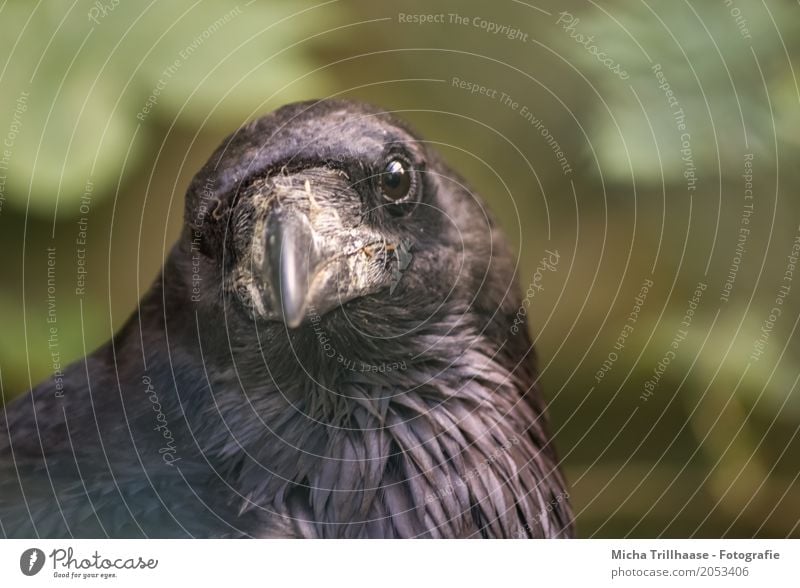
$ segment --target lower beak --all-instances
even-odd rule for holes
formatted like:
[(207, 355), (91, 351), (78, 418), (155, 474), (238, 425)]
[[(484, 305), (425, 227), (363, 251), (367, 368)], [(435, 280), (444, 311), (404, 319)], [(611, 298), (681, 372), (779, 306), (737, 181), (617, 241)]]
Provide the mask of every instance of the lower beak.
[(316, 275), (320, 257), (314, 242), (314, 232), (309, 220), (304, 214), (278, 208), (272, 211), (266, 225), (267, 251), (264, 257), (264, 273), (272, 287), (274, 301), (280, 308), (283, 319), (288, 327), (295, 328), (302, 323), (306, 313), (311, 285)]

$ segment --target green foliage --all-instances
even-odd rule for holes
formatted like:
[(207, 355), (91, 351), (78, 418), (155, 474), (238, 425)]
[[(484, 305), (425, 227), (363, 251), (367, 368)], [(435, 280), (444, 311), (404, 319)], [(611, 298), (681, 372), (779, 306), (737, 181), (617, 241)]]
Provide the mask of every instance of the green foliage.
[[(720, 2), (677, 3), (664, 0), (652, 2), (616, 2), (603, 4), (602, 9), (588, 7), (574, 15), (580, 19), (571, 32), (577, 40), (559, 27), (549, 35), (558, 49), (592, 84), (593, 103), (589, 113), (590, 134), (604, 174), (613, 181), (630, 183), (632, 172), (638, 182), (660, 185), (662, 172), (667, 183), (684, 181), (679, 172), (682, 168), (681, 133), (689, 133), (695, 166), (706, 176), (719, 175), (718, 164), (736, 166), (744, 149), (759, 153), (760, 159), (775, 162), (773, 134), (776, 130), (782, 140), (793, 142), (791, 156), (798, 156), (797, 139), (800, 134), (799, 105), (795, 82), (788, 73), (784, 45), (792, 55), (800, 48), (800, 22), (796, 17), (796, 7), (788, 3), (772, 3), (768, 8), (743, 2), (733, 8), (748, 32), (742, 32), (730, 9)], [(631, 78), (623, 81), (608, 72), (586, 46), (620, 62)], [(687, 129), (678, 131), (674, 112), (682, 108)], [(669, 106), (664, 84), (668, 84), (677, 104)], [(652, 67), (660, 65), (664, 79), (657, 78)], [(767, 9), (781, 26), (777, 34)], [(591, 37), (585, 46), (576, 42)]]
[(182, 124), (197, 129), (208, 125), (233, 126), (282, 103), (322, 93), (327, 84), (324, 73), (312, 74), (310, 30), (316, 31), (321, 18), (334, 27), (336, 13), (289, 1), (246, 4), (227, 0), (213, 3), (165, 2), (80, 2), (75, 5), (53, 1), (41, 3), (13, 0), (4, 4), (0, 18), (0, 55), (8, 56), (0, 83), (0, 109), (11, 123), (11, 114), (19, 109), (19, 132), (12, 146), (7, 185), (10, 204), (34, 214), (52, 215), (57, 200), (71, 215), (88, 179), (94, 183), (96, 198), (111, 196), (121, 169), (135, 170), (148, 141), (136, 136), (147, 133), (149, 124)]

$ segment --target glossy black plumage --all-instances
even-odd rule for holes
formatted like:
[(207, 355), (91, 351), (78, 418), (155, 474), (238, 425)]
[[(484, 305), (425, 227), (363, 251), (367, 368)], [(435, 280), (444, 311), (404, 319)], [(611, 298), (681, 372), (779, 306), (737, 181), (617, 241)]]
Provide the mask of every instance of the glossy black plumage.
[[(366, 105), (341, 100), (291, 104), (236, 131), (215, 153), (193, 181), (187, 193), (184, 231), (151, 290), (114, 340), (67, 369), (62, 399), (49, 379), (10, 405), (0, 423), (0, 523), (5, 536), (392, 537), (563, 537), (573, 534), (568, 495), (549, 439), (526, 329), (511, 329), (521, 301), (514, 279), (514, 259), (482, 203), (430, 148), (393, 117)], [(396, 201), (381, 197), (379, 175), (389, 158), (400, 159), (414, 173), (414, 198)]]

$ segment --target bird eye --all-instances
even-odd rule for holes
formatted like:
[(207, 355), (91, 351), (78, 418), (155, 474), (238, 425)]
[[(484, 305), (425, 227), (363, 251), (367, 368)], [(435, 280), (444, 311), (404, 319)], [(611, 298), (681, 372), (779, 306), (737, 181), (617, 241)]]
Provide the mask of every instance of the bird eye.
[(393, 159), (387, 163), (381, 176), (381, 191), (386, 198), (391, 201), (397, 201), (402, 199), (410, 192), (412, 185), (412, 180), (411, 171), (408, 165), (403, 161), (399, 159)]

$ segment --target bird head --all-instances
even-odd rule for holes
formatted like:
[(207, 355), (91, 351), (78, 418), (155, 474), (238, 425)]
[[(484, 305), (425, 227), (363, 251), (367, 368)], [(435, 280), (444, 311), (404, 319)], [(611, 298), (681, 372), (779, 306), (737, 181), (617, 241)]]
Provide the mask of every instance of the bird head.
[[(367, 312), (377, 320), (394, 310), (421, 304), (434, 307), (463, 294), (474, 296), (487, 279), (492, 256), (491, 222), (482, 205), (424, 142), (393, 116), (371, 106), (347, 101), (318, 101), (288, 105), (239, 129), (226, 139), (194, 179), (187, 194), (184, 249), (192, 253), (199, 274), (221, 270), (222, 293), (260, 320), (283, 323), (290, 329), (338, 309)], [(192, 299), (215, 298), (220, 292), (201, 286)]]

